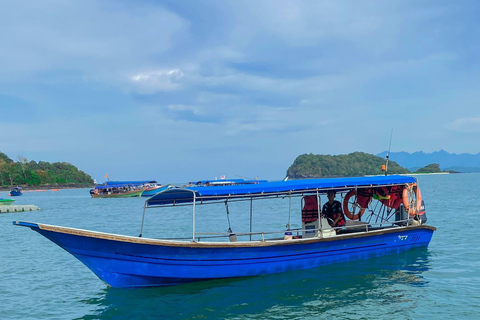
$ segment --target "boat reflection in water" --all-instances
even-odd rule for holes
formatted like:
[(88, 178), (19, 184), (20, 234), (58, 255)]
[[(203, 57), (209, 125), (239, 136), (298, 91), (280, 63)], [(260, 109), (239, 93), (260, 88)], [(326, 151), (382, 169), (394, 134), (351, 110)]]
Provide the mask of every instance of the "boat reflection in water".
[[(255, 276), (313, 268), (320, 266), (381, 256), (428, 246), (435, 228), (425, 224), (426, 217), (419, 186), (415, 178), (403, 176), (379, 176), (373, 177), (298, 180), (227, 186), (170, 188), (150, 198), (145, 202), (140, 235), (136, 237), (105, 233), (27, 222), (14, 222), (15, 225), (28, 227), (49, 239), (73, 255), (87, 266), (102, 280), (113, 287), (144, 287), (176, 285), (196, 281)], [(146, 211), (155, 208), (167, 209), (176, 206), (192, 206), (192, 236), (187, 239), (159, 239), (142, 237)], [(271, 226), (266, 225), (263, 232), (252, 232), (253, 202), (261, 199), (276, 199), (284, 202), (289, 209), (286, 229), (271, 231)], [(196, 231), (196, 206), (220, 203), (224, 204), (228, 223), (228, 233), (201, 233)], [(333, 190), (343, 198), (343, 206), (346, 216), (350, 218), (345, 225), (337, 226), (320, 213), (322, 197)], [(246, 201), (250, 203), (250, 231), (232, 233), (229, 216), (229, 202)], [(291, 228), (291, 218), (299, 219), (300, 212), (294, 210), (301, 204), (302, 228)], [(265, 215), (276, 215), (276, 212), (261, 212)]]
[(403, 310), (405, 305), (422, 300), (423, 289), (419, 288), (428, 284), (422, 275), (430, 269), (431, 258), (427, 248), (420, 248), (394, 255), (390, 255), (366, 260), (360, 260), (308, 269), (256, 277), (216, 280), (192, 283), (179, 286), (131, 290), (123, 290), (116, 288), (105, 288), (99, 298), (81, 301), (95, 311), (83, 317), (90, 318), (112, 319), (120, 314), (125, 318), (139, 318), (192, 319), (196, 318), (215, 319), (240, 318), (244, 315), (258, 319), (272, 318), (285, 319), (287, 315), (300, 315), (305, 319), (338, 318), (338, 314), (345, 314), (347, 308), (349, 314), (368, 314), (373, 318), (385, 318), (385, 309), (379, 308), (379, 303), (386, 303), (398, 306), (397, 318), (409, 319), (411, 310)]

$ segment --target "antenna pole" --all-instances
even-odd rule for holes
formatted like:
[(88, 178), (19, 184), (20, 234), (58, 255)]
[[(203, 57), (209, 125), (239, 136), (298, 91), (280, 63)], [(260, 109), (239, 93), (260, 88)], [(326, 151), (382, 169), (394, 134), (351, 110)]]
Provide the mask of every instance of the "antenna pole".
[(391, 130), (390, 142), (389, 143), (389, 148), (388, 152), (386, 156), (385, 172), (385, 176), (387, 176), (388, 168), (389, 158), (391, 147), (392, 138), (393, 134), (393, 127)]

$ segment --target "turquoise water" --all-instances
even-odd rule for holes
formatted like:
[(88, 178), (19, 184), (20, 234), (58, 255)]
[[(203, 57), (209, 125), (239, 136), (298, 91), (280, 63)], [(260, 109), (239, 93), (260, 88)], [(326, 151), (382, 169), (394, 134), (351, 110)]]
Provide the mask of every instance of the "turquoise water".
[[(480, 312), (480, 231), (478, 222), (480, 197), (475, 189), (480, 179), (480, 174), (418, 176), (427, 210), (428, 223), (438, 228), (428, 249), (414, 250), (400, 255), (340, 264), (308, 270), (234, 280), (218, 280), (165, 288), (135, 289), (121, 289), (109, 288), (75, 258), (30, 229), (13, 226), (10, 222), (17, 220), (46, 223), (138, 236), (144, 199), (91, 199), (87, 190), (66, 190), (28, 193), (16, 198), (16, 204), (35, 204), (43, 210), (34, 212), (0, 214), (0, 313), (2, 319), (426, 319), (478, 319)], [(155, 237), (180, 235), (189, 236), (191, 231), (191, 212), (185, 208), (178, 208), (172, 212), (165, 210), (147, 212), (145, 235)], [(267, 221), (272, 225), (271, 230), (283, 228), (288, 220), (288, 203), (254, 203), (254, 230)], [(224, 207), (203, 206), (198, 212), (199, 220), (209, 221), (198, 225), (199, 231), (206, 231), (207, 226), (224, 233), (228, 227)], [(248, 218), (240, 215), (246, 208), (239, 204), (230, 208), (232, 228), (238, 231), (248, 231)], [(292, 225), (298, 226), (299, 215), (292, 217)], [(7, 192), (0, 192), (0, 197), (8, 197)]]

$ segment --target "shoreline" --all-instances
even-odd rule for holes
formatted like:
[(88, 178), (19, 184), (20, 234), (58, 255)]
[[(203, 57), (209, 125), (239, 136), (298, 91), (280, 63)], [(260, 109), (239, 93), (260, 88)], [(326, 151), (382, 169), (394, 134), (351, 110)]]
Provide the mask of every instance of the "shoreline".
[(71, 184), (67, 184), (69, 185), (44, 185), (30, 186), (26, 185), (26, 186), (22, 185), (12, 186), (1, 186), (0, 188), (0, 192), (5, 191), (10, 191), (11, 189), (12, 188), (17, 187), (21, 187), (23, 192), (24, 191), (42, 191), (66, 189), (79, 189), (94, 188), (94, 185), (91, 186), (87, 185)]

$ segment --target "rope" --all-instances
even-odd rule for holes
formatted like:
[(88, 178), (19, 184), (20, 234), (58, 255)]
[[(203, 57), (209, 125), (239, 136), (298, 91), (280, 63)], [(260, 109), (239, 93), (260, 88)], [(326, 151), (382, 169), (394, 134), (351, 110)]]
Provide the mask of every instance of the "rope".
[(227, 216), (228, 226), (229, 226), (228, 231), (230, 233), (232, 233), (231, 225), (230, 223), (229, 214), (228, 201), (225, 201), (225, 204)]

